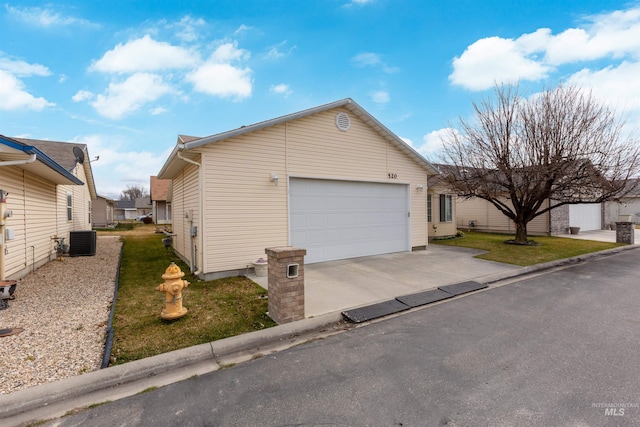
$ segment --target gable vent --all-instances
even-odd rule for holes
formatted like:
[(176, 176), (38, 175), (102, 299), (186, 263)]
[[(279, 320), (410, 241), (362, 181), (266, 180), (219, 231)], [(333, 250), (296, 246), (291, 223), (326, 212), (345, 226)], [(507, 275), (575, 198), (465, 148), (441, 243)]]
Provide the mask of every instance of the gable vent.
[(336, 125), (340, 131), (345, 131), (349, 130), (350, 126), (350, 117), (345, 113), (341, 112), (336, 115)]

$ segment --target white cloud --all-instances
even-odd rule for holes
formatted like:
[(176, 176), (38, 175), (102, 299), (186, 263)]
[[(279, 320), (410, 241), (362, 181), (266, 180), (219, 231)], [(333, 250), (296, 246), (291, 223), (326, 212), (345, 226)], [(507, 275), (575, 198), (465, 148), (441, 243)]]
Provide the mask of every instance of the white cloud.
[(635, 110), (640, 110), (640, 62), (623, 62), (618, 66), (610, 66), (601, 70), (593, 71), (588, 69), (584, 69), (573, 75), (569, 78), (569, 83), (582, 87), (588, 90), (592, 90), (593, 95), (602, 101), (607, 103), (617, 110), (622, 110), (626, 111)]
[(571, 28), (549, 39), (549, 43), (546, 49), (546, 60), (553, 64), (561, 64), (573, 62), (595, 60), (608, 57), (615, 58), (634, 57), (637, 61), (640, 57), (640, 7), (623, 11), (617, 11), (607, 14), (596, 15), (590, 17), (584, 28)]
[(460, 133), (456, 129), (450, 128), (443, 128), (429, 133), (423, 136), (423, 145), (418, 148), (418, 152), (426, 157), (433, 157), (439, 153), (442, 149), (445, 141), (450, 137), (452, 132), (456, 134)]
[(551, 70), (550, 67), (527, 57), (515, 40), (496, 37), (489, 37), (477, 41), (468, 47), (462, 55), (453, 60), (454, 72), (448, 77), (454, 85), (459, 85), (471, 90), (484, 90), (490, 88), (497, 82), (514, 82), (518, 80), (529, 80), (534, 81), (546, 78)]
[(251, 96), (252, 90), (251, 70), (249, 68), (241, 69), (228, 64), (209, 63), (202, 66), (187, 76), (187, 80), (192, 82), (196, 91), (224, 98), (242, 99)]
[(208, 62), (219, 63), (226, 63), (241, 60), (246, 60), (250, 58), (250, 53), (243, 49), (238, 49), (236, 43), (224, 43), (219, 46), (211, 55)]
[(568, 29), (556, 35), (547, 28), (542, 28), (514, 39), (495, 37), (483, 38), (469, 45), (461, 55), (453, 59), (453, 71), (449, 77), (451, 83), (473, 90), (484, 90), (491, 87), (497, 82), (513, 82), (519, 80), (538, 81), (546, 78), (560, 66), (590, 61), (606, 60), (614, 67), (624, 60), (636, 63), (640, 58), (640, 8), (636, 7), (631, 9), (587, 17), (581, 27)]
[[(125, 189), (127, 184), (137, 184), (149, 189), (149, 177), (157, 174), (168, 157), (173, 146), (169, 146), (164, 152), (154, 153), (145, 150), (137, 151), (130, 149), (136, 145), (117, 136), (95, 135), (74, 138), (74, 142), (86, 143), (91, 157), (100, 156), (100, 160), (91, 164), (99, 194), (116, 199), (118, 198), (121, 191)], [(119, 179), (114, 179), (115, 175)]]
[(292, 90), (290, 89), (289, 85), (282, 83), (277, 85), (272, 85), (269, 90), (273, 93), (279, 94), (283, 94), (287, 96), (291, 94)]
[(158, 74), (138, 73), (129, 77), (124, 81), (120, 83), (111, 83), (105, 93), (97, 95), (94, 101), (90, 103), (100, 115), (113, 119), (120, 119), (126, 114), (138, 110), (142, 105), (155, 100), (166, 94), (177, 92), (161, 78)]
[(185, 42), (191, 42), (196, 41), (199, 37), (198, 31), (207, 23), (201, 18), (193, 18), (187, 15), (181, 19), (178, 23), (169, 26), (169, 28), (177, 28), (176, 36), (180, 39)]
[(5, 5), (8, 14), (15, 17), (28, 24), (40, 27), (46, 28), (64, 26), (77, 25), (93, 27), (98, 27), (100, 26), (87, 20), (70, 16), (65, 16), (51, 9), (51, 7), (44, 8), (38, 7), (27, 7), (21, 8)]
[(88, 100), (93, 98), (95, 96), (92, 92), (84, 90), (79, 90), (71, 99), (75, 102), (80, 102)]
[(167, 109), (163, 107), (157, 107), (150, 110), (150, 112), (151, 115), (159, 115), (168, 112), (168, 109)]
[(45, 66), (38, 64), (32, 64), (19, 60), (14, 60), (4, 57), (0, 57), (0, 70), (4, 70), (16, 76), (22, 77), (35, 76), (48, 76), (52, 74), (50, 70)]
[(363, 52), (353, 57), (351, 60), (354, 65), (361, 68), (368, 67), (378, 68), (387, 73), (394, 73), (400, 70), (396, 67), (391, 67), (384, 62), (381, 55), (376, 53), (368, 52)]
[(55, 104), (47, 101), (44, 97), (35, 97), (25, 90), (23, 82), (19, 80), (12, 74), (4, 70), (0, 70), (0, 110), (10, 111), (14, 110), (27, 109), (38, 111), (50, 106), (54, 106)]
[(267, 52), (263, 55), (265, 59), (270, 60), (276, 60), (284, 57), (290, 54), (296, 47), (295, 45), (287, 49), (286, 48), (287, 42), (286, 40), (268, 48)]
[(154, 71), (185, 68), (193, 66), (199, 61), (198, 55), (188, 50), (178, 46), (174, 46), (165, 42), (159, 42), (153, 39), (149, 35), (145, 35), (144, 37), (130, 41), (125, 44), (119, 44), (113, 49), (105, 53), (102, 58), (92, 64), (90, 69), (103, 72), (116, 73), (122, 73)]
[(186, 78), (193, 84), (196, 91), (224, 98), (231, 98), (238, 100), (251, 96), (253, 83), (251, 77), (253, 71), (249, 68), (242, 68), (232, 65), (232, 62), (244, 60), (248, 59), (250, 55), (248, 51), (242, 49), (238, 49), (235, 43), (226, 43), (219, 46), (211, 55), (207, 62), (188, 74)]
[(362, 6), (369, 4), (374, 2), (376, 0), (352, 0), (348, 3), (346, 3), (343, 7)]
[(253, 27), (242, 24), (234, 31), (234, 35), (240, 35), (241, 33), (249, 31), (253, 29)]
[(376, 91), (371, 94), (371, 99), (374, 103), (381, 104), (385, 104), (389, 102), (390, 102), (390, 97), (389, 93), (385, 91), (379, 90), (380, 91)]

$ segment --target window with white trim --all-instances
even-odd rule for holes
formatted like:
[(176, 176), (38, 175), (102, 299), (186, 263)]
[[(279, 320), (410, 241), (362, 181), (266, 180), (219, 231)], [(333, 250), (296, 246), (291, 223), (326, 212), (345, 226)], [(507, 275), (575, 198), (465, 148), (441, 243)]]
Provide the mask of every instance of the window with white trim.
[(453, 222), (453, 211), (452, 196), (450, 195), (440, 194), (440, 204), (439, 208), (440, 218), (440, 222)]
[(427, 217), (428, 223), (431, 223), (432, 221), (432, 196), (433, 195), (429, 194), (427, 196)]
[(72, 221), (73, 217), (73, 198), (71, 193), (67, 193), (66, 198), (67, 204), (66, 208), (67, 212), (67, 219), (68, 221)]

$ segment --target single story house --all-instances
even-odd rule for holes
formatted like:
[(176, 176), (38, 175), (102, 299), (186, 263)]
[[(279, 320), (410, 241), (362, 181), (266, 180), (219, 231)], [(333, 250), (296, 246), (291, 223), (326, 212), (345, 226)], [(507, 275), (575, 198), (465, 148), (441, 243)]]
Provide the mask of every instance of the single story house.
[(97, 196), (92, 172), (86, 144), (81, 144), (7, 137), (0, 135), (0, 188), (5, 196), (2, 208), (4, 214), (0, 220), (0, 275), (2, 279), (18, 279), (55, 257), (53, 236), (64, 237), (68, 243), (71, 231), (91, 230), (92, 214), (92, 202)]
[(98, 196), (93, 202), (92, 207), (93, 220), (92, 222), (94, 228), (104, 228), (109, 227), (115, 224), (115, 211), (116, 201), (112, 199), (102, 196)]
[(629, 183), (635, 187), (623, 198), (619, 201), (613, 201), (607, 202), (606, 207), (609, 217), (609, 221), (605, 224), (610, 227), (614, 227), (614, 223), (622, 219), (627, 220), (639, 224), (640, 222), (640, 185), (635, 181)]
[(170, 198), (173, 214), (174, 249), (190, 266), (195, 273), (206, 280), (245, 273), (268, 247), (294, 246), (306, 249), (305, 263), (312, 263), (425, 248), (428, 243), (427, 200), (428, 176), (439, 173), (436, 168), (350, 98), (207, 137), (179, 136), (176, 145), (157, 177), (172, 180)]
[(114, 211), (114, 216), (117, 221), (132, 220), (136, 218), (137, 214), (136, 204), (135, 200), (117, 200)]
[(168, 200), (168, 196), (171, 180), (167, 179), (159, 179), (155, 176), (150, 176), (150, 198), (152, 206), (152, 211), (154, 223), (158, 225), (164, 225), (171, 224), (171, 204)]
[[(578, 227), (583, 231), (604, 229), (606, 224), (604, 204), (599, 202), (592, 204), (576, 204), (560, 206), (533, 219), (527, 226), (527, 233), (533, 235), (549, 235), (568, 234), (571, 227)], [(456, 216), (458, 228), (501, 233), (515, 233), (515, 223), (487, 201), (479, 198), (470, 198), (458, 197), (456, 203)], [(549, 199), (543, 203), (542, 209), (549, 206)], [(505, 204), (511, 203), (505, 197)]]
[(456, 235), (458, 226), (456, 221), (457, 215), (457, 197), (442, 181), (442, 175), (429, 176), (429, 183), (427, 198), (427, 210), (428, 232), (429, 240), (452, 236)]

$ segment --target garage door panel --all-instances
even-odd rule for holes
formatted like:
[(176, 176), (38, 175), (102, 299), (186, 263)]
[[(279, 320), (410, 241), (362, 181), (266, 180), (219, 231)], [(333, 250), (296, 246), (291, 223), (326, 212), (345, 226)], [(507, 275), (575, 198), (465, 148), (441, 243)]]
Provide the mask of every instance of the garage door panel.
[(306, 263), (409, 250), (408, 198), (406, 185), (340, 181), (301, 179), (292, 179), (290, 181), (290, 228), (291, 244), (307, 249)]
[(569, 210), (570, 213), (569, 218), (569, 225), (572, 227), (580, 227), (582, 231), (595, 230), (600, 230), (602, 227), (602, 219), (601, 204), (577, 204), (575, 205), (570, 205)]

